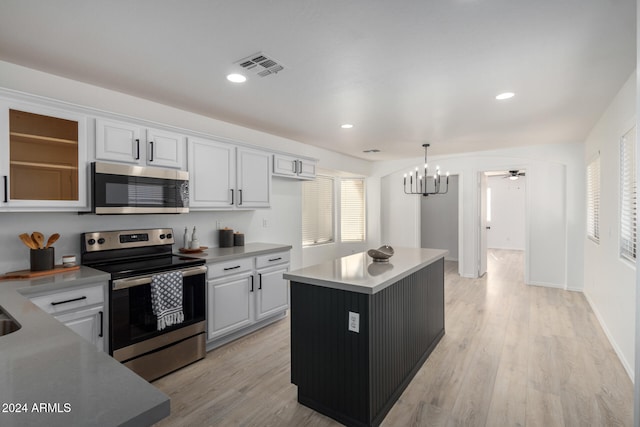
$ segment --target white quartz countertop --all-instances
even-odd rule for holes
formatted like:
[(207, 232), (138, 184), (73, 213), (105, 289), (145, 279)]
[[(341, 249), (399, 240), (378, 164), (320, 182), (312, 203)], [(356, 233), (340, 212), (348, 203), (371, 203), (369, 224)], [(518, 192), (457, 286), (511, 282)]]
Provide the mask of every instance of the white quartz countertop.
[(391, 285), (403, 278), (448, 255), (448, 250), (420, 248), (404, 248), (394, 248), (394, 255), (390, 258), (388, 263), (381, 263), (373, 262), (372, 258), (365, 252), (358, 253), (323, 263), (303, 268), (284, 274), (284, 278), (292, 281), (361, 293), (374, 294)]
[(61, 290), (100, 284), (106, 286), (110, 278), (109, 274), (83, 266), (78, 270), (33, 279), (0, 281), (0, 307), (22, 326), (19, 330), (0, 337), (0, 426), (136, 426), (150, 425), (169, 415), (170, 409), (169, 398), (152, 385), (75, 333), (31, 302), (28, 297), (54, 290)]

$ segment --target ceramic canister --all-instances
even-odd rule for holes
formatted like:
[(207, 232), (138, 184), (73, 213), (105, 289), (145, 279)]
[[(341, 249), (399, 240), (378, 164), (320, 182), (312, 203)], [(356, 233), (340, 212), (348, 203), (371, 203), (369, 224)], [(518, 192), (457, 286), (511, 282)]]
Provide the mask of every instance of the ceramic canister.
[(226, 228), (224, 229), (220, 229), (219, 232), (219, 247), (233, 247), (234, 245), (234, 239), (233, 235), (234, 233), (232, 229)]

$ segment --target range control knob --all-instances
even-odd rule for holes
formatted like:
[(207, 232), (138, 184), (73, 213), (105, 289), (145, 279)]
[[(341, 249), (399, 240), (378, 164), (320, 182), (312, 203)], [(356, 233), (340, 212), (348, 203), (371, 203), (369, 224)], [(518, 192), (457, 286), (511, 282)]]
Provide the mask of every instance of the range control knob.
[(163, 238), (164, 240), (166, 236), (164, 235), (166, 234), (160, 234), (159, 237), (162, 241)]
[(92, 238), (90, 239), (86, 242), (90, 245), (94, 245), (96, 242), (96, 240)]
[(103, 238), (99, 238), (97, 242), (99, 243), (97, 244), (103, 244), (105, 243), (105, 239)]
[(165, 236), (169, 239), (171, 239), (173, 237), (171, 233), (169, 233)]

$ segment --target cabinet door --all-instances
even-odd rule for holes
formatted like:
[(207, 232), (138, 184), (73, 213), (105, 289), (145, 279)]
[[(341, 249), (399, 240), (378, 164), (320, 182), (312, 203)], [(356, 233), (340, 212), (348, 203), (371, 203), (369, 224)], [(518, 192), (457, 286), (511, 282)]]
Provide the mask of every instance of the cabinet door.
[(214, 141), (195, 138), (189, 138), (187, 143), (188, 149), (188, 167), (190, 183), (190, 208), (206, 208), (229, 209), (233, 207), (232, 194), (235, 190), (235, 146)]
[(176, 133), (154, 129), (147, 129), (147, 164), (151, 166), (168, 167), (180, 169), (184, 169), (184, 153), (185, 147), (184, 136)]
[(96, 159), (101, 160), (106, 160), (136, 164), (140, 163), (141, 155), (140, 127), (134, 124), (112, 121), (101, 119), (96, 119)]
[(244, 148), (237, 148), (237, 194), (235, 202), (236, 206), (240, 208), (261, 208), (270, 206), (271, 178), (271, 169), (270, 167), (271, 155), (261, 151)]
[(21, 210), (37, 210), (41, 208), (74, 208), (87, 207), (86, 186), (86, 117), (72, 112), (24, 103), (5, 101), (0, 106), (0, 157), (1, 185), (0, 205), (5, 208), (25, 208)]
[(311, 179), (315, 179), (316, 175), (316, 162), (310, 160), (302, 159), (298, 161), (298, 176), (302, 178)]
[(258, 284), (256, 292), (257, 303), (256, 304), (256, 319), (258, 320), (279, 313), (289, 308), (289, 281), (283, 278), (283, 274), (289, 270), (288, 264), (276, 268), (263, 270), (258, 270)]
[(297, 159), (294, 157), (276, 154), (273, 157), (273, 174), (282, 176), (295, 177), (297, 174), (298, 166)]
[(254, 289), (253, 276), (249, 274), (234, 276), (221, 279), (208, 281), (208, 338), (213, 339), (225, 335), (243, 327), (251, 325), (253, 321), (252, 313)]
[(55, 316), (57, 319), (79, 335), (96, 346), (100, 351), (104, 351), (104, 335), (105, 331), (104, 316), (104, 306), (95, 306), (90, 308), (71, 312)]

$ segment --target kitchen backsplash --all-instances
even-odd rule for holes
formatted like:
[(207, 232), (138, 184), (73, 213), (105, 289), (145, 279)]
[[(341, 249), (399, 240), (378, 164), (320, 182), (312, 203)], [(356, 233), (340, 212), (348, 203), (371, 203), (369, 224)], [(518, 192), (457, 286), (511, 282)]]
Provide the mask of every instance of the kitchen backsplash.
[(293, 257), (300, 246), (301, 236), (301, 200), (299, 183), (281, 179), (274, 179), (272, 189), (272, 208), (247, 211), (223, 211), (191, 212), (187, 214), (167, 215), (80, 215), (70, 212), (22, 213), (0, 212), (0, 274), (12, 271), (29, 268), (29, 250), (18, 238), (19, 233), (41, 231), (46, 237), (57, 232), (62, 236), (55, 244), (55, 263), (60, 264), (63, 255), (76, 255), (80, 261), (80, 233), (93, 231), (167, 227), (173, 228), (175, 235), (175, 250), (181, 247), (185, 225), (191, 230), (196, 225), (201, 246), (218, 247), (218, 222), (221, 228), (227, 227), (244, 233), (246, 242), (263, 242), (289, 244), (294, 247)]

